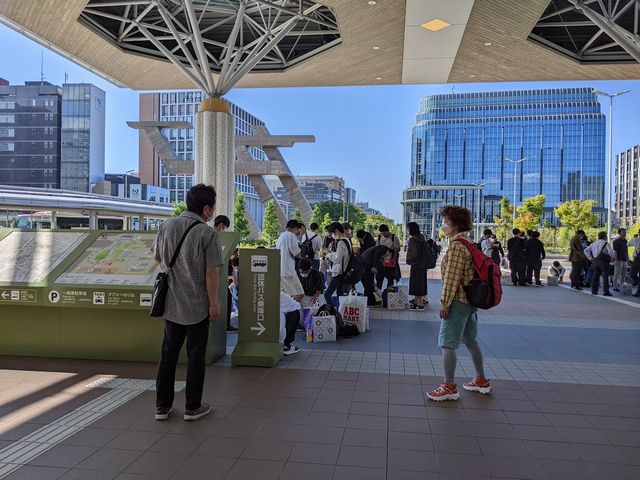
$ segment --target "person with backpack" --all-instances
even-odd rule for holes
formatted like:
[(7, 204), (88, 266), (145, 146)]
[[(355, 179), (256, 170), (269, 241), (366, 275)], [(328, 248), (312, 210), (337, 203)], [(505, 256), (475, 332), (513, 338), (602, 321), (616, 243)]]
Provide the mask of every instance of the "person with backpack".
[(344, 275), (348, 268), (352, 255), (351, 244), (348, 238), (346, 237), (344, 228), (340, 222), (332, 222), (328, 228), (328, 232), (336, 242), (335, 251), (327, 254), (328, 259), (331, 264), (330, 272), (331, 278), (324, 294), (327, 304), (331, 304), (331, 298), (334, 292), (338, 292), (339, 297), (342, 293), (342, 289), (344, 284)]
[(416, 222), (411, 222), (407, 224), (407, 230), (409, 237), (409, 241), (407, 250), (406, 263), (410, 265), (409, 292), (414, 298), (410, 308), (417, 310), (424, 310), (425, 307), (424, 298), (427, 294), (427, 264), (432, 260), (433, 254), (428, 245), (425, 237), (421, 232), (419, 226)]
[[(484, 373), (483, 356), (477, 341), (477, 308), (470, 303), (465, 287), (470, 285), (477, 274), (474, 253), (484, 260), (483, 268), (488, 266), (495, 275), (493, 262), (476, 249), (466, 233), (472, 229), (472, 213), (463, 207), (451, 206), (444, 206), (441, 211), (443, 221), (442, 230), (452, 241), (441, 264), (442, 276), (442, 287), (440, 316), (441, 322), (438, 341), (438, 346), (442, 349), (445, 376), (443, 382), (438, 388), (426, 393), (428, 398), (435, 401), (458, 400), (460, 396), (455, 383), (455, 372), (457, 361), (456, 350), (463, 341), (471, 355), (476, 373), (475, 379), (463, 384), (464, 390), (486, 394), (491, 393), (491, 386)], [(500, 284), (498, 268), (497, 279), (497, 289)], [(487, 281), (496, 281), (495, 276)], [(494, 298), (494, 304), (500, 298)]]
[(491, 248), (491, 254), (490, 256), (496, 265), (500, 265), (504, 256), (504, 251), (500, 242), (497, 238), (495, 234), (492, 234), (490, 238)]
[(389, 228), (386, 224), (381, 224), (378, 229), (380, 234), (377, 241), (377, 245), (383, 245), (388, 247), (390, 251), (382, 260), (381, 265), (377, 266), (376, 282), (378, 289), (382, 289), (383, 284), (385, 277), (387, 280), (387, 288), (393, 286), (395, 279), (400, 277), (398, 261), (401, 248), (400, 240), (396, 236), (390, 232)]
[(607, 233), (603, 231), (598, 233), (598, 240), (592, 243), (584, 250), (584, 254), (593, 263), (593, 278), (591, 282), (591, 291), (593, 295), (598, 295), (600, 278), (603, 277), (603, 296), (609, 297), (613, 295), (610, 292), (609, 275), (610, 277), (610, 268), (614, 253), (613, 249), (607, 240)]
[(320, 266), (320, 259), (319, 254), (324, 242), (318, 232), (318, 223), (311, 223), (307, 232), (302, 236), (302, 240), (300, 244), (300, 258), (305, 258), (311, 261), (312, 268), (315, 270), (319, 270)]

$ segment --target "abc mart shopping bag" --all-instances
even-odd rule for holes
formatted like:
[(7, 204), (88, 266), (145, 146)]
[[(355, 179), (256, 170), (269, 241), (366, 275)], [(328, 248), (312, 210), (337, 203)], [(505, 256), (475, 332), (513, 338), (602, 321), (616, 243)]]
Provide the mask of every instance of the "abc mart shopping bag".
[(336, 335), (337, 331), (336, 326), (336, 320), (334, 315), (330, 315), (326, 312), (321, 312), (321, 315), (312, 316), (313, 343), (334, 342), (336, 341)]
[(358, 296), (356, 292), (352, 290), (352, 291), (349, 295), (342, 297), (339, 307), (339, 313), (341, 314), (343, 323), (356, 325), (360, 333), (364, 333), (366, 329), (368, 311), (367, 306), (367, 297), (363, 296)]

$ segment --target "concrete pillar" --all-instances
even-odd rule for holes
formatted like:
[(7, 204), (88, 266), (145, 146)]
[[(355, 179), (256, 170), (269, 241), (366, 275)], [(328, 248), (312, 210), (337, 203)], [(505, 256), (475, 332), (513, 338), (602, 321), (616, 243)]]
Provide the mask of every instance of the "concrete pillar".
[(51, 229), (56, 229), (57, 227), (57, 211), (53, 210), (52, 209), (51, 216)]
[(236, 197), (234, 164), (235, 158), (234, 124), (228, 103), (224, 100), (217, 98), (210, 98), (202, 101), (196, 115), (195, 136), (195, 160), (194, 164), (195, 182), (214, 186), (217, 194), (217, 199), (215, 211), (215, 215), (226, 215), (230, 220), (233, 229), (234, 206)]
[(98, 227), (98, 219), (97, 212), (93, 211), (89, 211), (89, 228), (93, 230), (97, 229)]
[(142, 215), (140, 215), (139, 218), (139, 230), (146, 230), (144, 223), (145, 221), (145, 217)]

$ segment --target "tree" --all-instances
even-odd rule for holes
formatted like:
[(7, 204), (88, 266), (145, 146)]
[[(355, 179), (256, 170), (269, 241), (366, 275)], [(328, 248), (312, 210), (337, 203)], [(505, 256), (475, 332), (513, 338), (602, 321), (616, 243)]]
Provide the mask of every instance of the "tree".
[(397, 224), (391, 219), (382, 215), (374, 214), (367, 214), (365, 220), (363, 229), (373, 234), (374, 236), (377, 235), (378, 229), (380, 225), (384, 224), (388, 226), (391, 233), (395, 234), (398, 237), (402, 237), (402, 225)]
[(273, 198), (265, 204), (265, 208), (263, 220), (263, 226), (261, 238), (262, 238), (266, 241), (268, 246), (273, 246), (280, 233), (280, 224), (277, 213), (275, 204)]
[(312, 214), (310, 222), (313, 223), (317, 223), (320, 227), (323, 222), (323, 219), (324, 215), (317, 204), (313, 206), (312, 213)]
[(522, 206), (516, 207), (518, 215), (514, 221), (514, 225), (521, 230), (535, 230), (539, 225), (546, 198), (543, 194), (525, 199)]
[[(323, 219), (328, 212), (331, 221), (343, 221), (345, 210), (345, 202), (329, 201), (317, 203), (314, 207), (314, 212), (317, 208)], [(366, 215), (362, 209), (355, 205), (347, 203), (346, 206), (346, 217), (355, 230), (363, 228), (365, 223)]]
[(296, 208), (293, 215), (293, 219), (297, 220), (298, 222), (302, 223), (303, 220), (302, 219), (301, 212)]
[(249, 226), (249, 222), (246, 216), (246, 206), (244, 192), (238, 191), (236, 196), (236, 200), (234, 208), (234, 230), (240, 234), (241, 241), (246, 239), (250, 235)]
[(179, 215), (188, 209), (185, 202), (183, 201), (179, 201), (181, 202), (174, 203), (174, 208), (172, 214), (173, 217), (181, 216)]
[(328, 227), (332, 221), (331, 217), (329, 213), (325, 213), (322, 221), (320, 225), (321, 231), (324, 232), (325, 227)]
[(598, 217), (592, 212), (595, 205), (595, 200), (586, 200), (582, 201), (578, 200), (570, 200), (559, 205), (555, 210), (555, 214), (563, 225), (567, 227), (574, 232), (578, 230), (597, 226), (598, 221)]
[(496, 235), (502, 242), (506, 244), (508, 233), (509, 228), (513, 225), (512, 210), (512, 206), (507, 196), (503, 196), (499, 203), (500, 211), (499, 216), (494, 216), (494, 221), (497, 225), (496, 230)]

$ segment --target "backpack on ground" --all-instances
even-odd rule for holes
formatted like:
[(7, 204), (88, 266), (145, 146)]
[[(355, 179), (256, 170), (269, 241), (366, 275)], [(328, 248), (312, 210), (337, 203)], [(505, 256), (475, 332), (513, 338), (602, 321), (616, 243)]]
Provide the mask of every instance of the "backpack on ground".
[(474, 306), (481, 309), (489, 309), (499, 304), (502, 296), (501, 273), (500, 267), (494, 263), (492, 259), (488, 257), (476, 248), (474, 244), (467, 240), (462, 238), (457, 238), (453, 240), (458, 242), (465, 246), (471, 255), (474, 269), (474, 277), (469, 284), (463, 287), (467, 296), (469, 303)]
[(354, 285), (361, 281), (364, 276), (364, 267), (359, 257), (353, 254), (352, 250), (351, 245), (348, 240), (342, 239), (347, 247), (349, 258), (345, 268), (343, 268), (342, 278), (345, 284)]
[(315, 234), (310, 238), (305, 234), (306, 239), (300, 243), (301, 257), (312, 260), (315, 258), (315, 252), (312, 240), (318, 235)]

